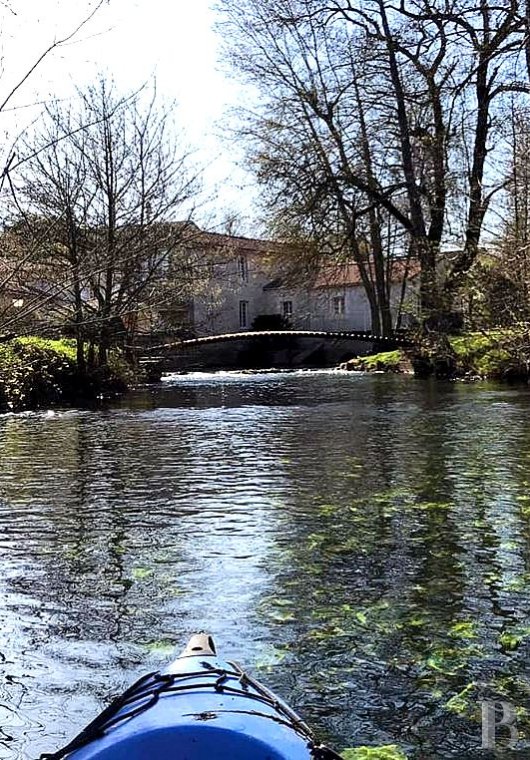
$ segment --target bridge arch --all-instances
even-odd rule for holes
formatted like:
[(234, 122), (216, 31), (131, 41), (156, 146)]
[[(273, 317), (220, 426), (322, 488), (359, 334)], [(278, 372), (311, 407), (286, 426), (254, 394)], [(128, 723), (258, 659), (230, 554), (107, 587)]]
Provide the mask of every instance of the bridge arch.
[(354, 356), (412, 345), (411, 338), (405, 334), (382, 336), (365, 331), (348, 331), (340, 332), (301, 330), (270, 330), (266, 331), (249, 331), (199, 337), (158, 344), (145, 349), (141, 352), (140, 363), (144, 365), (160, 366), (162, 372), (174, 372), (199, 369), (256, 369), (268, 367), (288, 368), (315, 367), (332, 367)]

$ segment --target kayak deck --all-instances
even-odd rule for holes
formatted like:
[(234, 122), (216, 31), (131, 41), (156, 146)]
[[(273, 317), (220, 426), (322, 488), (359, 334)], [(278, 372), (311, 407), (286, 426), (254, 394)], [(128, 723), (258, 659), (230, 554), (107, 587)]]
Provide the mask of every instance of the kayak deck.
[(185, 652), (164, 672), (153, 673), (143, 677), (119, 697), (68, 745), (57, 753), (41, 757), (50, 760), (69, 758), (77, 760), (196, 760), (329, 760), (340, 757), (316, 743), (310, 729), (282, 700), (249, 676), (236, 664), (218, 659), (211, 638), (193, 637)]

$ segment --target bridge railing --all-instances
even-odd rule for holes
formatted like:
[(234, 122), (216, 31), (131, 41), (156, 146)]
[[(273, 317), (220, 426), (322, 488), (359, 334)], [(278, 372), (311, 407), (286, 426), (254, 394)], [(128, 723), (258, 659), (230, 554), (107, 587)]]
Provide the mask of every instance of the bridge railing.
[(308, 330), (271, 330), (269, 331), (249, 331), (178, 340), (144, 347), (142, 353), (172, 350), (177, 350), (194, 346), (204, 346), (217, 343), (242, 340), (255, 340), (267, 338), (281, 338), (285, 339), (302, 338), (315, 338), (326, 340), (348, 340), (372, 342), (383, 346), (387, 345), (391, 347), (408, 346), (414, 345), (414, 341), (409, 334), (399, 331), (390, 336), (377, 335), (367, 331), (330, 331)]

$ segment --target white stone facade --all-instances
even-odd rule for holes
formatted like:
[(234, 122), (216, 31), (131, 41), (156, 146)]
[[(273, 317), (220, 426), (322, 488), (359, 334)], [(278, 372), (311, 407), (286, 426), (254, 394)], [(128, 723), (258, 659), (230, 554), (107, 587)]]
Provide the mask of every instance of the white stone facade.
[[(191, 306), (191, 330), (198, 336), (233, 333), (252, 329), (254, 319), (261, 315), (281, 315), (287, 318), (294, 329), (337, 331), (359, 330), (368, 331), (372, 328), (369, 303), (363, 285), (353, 282), (337, 285), (325, 283), (310, 288), (304, 287), (296, 288), (283, 286), (275, 277), (274, 257), (268, 255), (266, 242), (225, 236), (212, 236), (214, 243), (220, 247), (212, 258), (208, 276), (199, 292), (193, 296)], [(412, 315), (416, 310), (415, 280), (410, 280), (404, 301), (406, 313), (401, 325), (407, 325), (407, 312)], [(395, 319), (401, 299), (402, 280), (391, 285), (391, 299)]]
[(197, 336), (220, 334), (250, 330), (257, 315), (271, 313), (268, 309), (268, 295), (264, 288), (271, 278), (270, 271), (264, 263), (262, 257), (246, 252), (240, 252), (236, 258), (212, 264), (210, 280), (204, 285), (200, 294), (193, 296), (193, 328)]

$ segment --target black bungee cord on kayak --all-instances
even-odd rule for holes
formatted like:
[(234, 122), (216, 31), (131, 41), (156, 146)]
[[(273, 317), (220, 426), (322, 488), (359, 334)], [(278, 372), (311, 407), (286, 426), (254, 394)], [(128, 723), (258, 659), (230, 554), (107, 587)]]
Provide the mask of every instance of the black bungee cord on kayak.
[[(288, 706), (278, 701), (274, 694), (250, 677), (234, 663), (229, 663), (233, 671), (217, 668), (206, 662), (200, 662), (205, 670), (178, 674), (151, 673), (142, 677), (118, 697), (67, 745), (53, 753), (42, 754), (38, 760), (60, 760), (103, 736), (106, 732), (118, 724), (131, 719), (154, 706), (162, 695), (170, 693), (201, 689), (213, 689), (218, 692), (243, 696), (274, 708), (279, 716), (253, 711), (226, 711), (230, 712), (246, 712), (286, 724), (306, 741), (311, 760), (342, 760), (338, 754), (324, 745), (317, 745), (310, 729)], [(230, 677), (239, 679), (240, 688), (227, 685), (226, 682)], [(208, 676), (217, 676), (215, 681), (199, 682), (198, 679)]]

